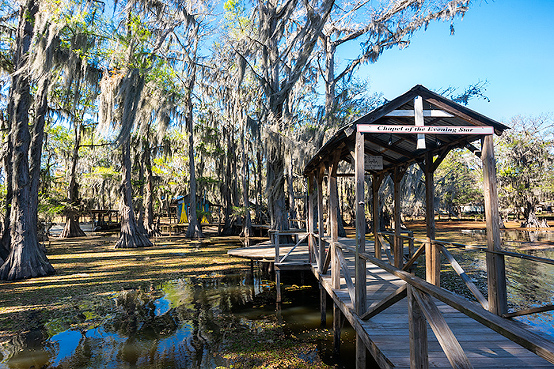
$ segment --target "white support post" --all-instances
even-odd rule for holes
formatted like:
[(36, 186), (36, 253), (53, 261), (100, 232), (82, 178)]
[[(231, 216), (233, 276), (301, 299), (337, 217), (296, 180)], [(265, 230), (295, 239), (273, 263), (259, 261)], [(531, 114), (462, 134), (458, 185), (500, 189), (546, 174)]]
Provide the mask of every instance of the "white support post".
[[(415, 127), (424, 127), (423, 99), (421, 96), (417, 96), (414, 101), (414, 107)], [(425, 140), (425, 134), (417, 134), (417, 149), (426, 149)]]

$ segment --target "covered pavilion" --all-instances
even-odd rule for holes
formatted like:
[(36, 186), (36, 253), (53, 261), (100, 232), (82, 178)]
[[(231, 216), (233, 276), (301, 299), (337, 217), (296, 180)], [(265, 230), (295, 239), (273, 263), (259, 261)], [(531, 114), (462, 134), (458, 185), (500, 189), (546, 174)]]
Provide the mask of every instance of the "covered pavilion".
[[(410, 308), (410, 355), (411, 367), (427, 367), (428, 363), (426, 336), (426, 321), (423, 317), (424, 303), (420, 294), (432, 285), (440, 287), (440, 252), (448, 253), (442, 244), (435, 240), (434, 172), (450, 151), (459, 148), (466, 148), (482, 159), (483, 167), (487, 245), (487, 266), (488, 300), (483, 296), (463, 272), (461, 276), (484, 309), (497, 316), (508, 313), (504, 258), (501, 249), (496, 170), (493, 142), (493, 134), (501, 135), (509, 127), (418, 85), (402, 95), (338, 130), (306, 165), (304, 174), (308, 179), (308, 200), (307, 229), (310, 251), (317, 264), (316, 272), (322, 282), (330, 269), (330, 286), (325, 287), (330, 295), (341, 289), (341, 278), (346, 281), (353, 311), (342, 306), (354, 323), (360, 322), (392, 305), (407, 295)], [(419, 165), (425, 176), (426, 231), (427, 241), (413, 254), (405, 255), (400, 216), (401, 180), (411, 164)], [(343, 249), (348, 248), (338, 236), (337, 199), (337, 179), (341, 176), (355, 176), (356, 240), (354, 250), (354, 276), (348, 275)], [(366, 297), (367, 260), (404, 279), (409, 284), (407, 291), (400, 289), (375, 307), (367, 307)], [(382, 255), (384, 239), (380, 231), (379, 218), (379, 189), (386, 176), (390, 176), (394, 185), (393, 233), (390, 238), (390, 271), (383, 261)], [(457, 342), (451, 346), (447, 343), (443, 349), (454, 367), (466, 367), (467, 358), (454, 337), (445, 331), (446, 341)], [(411, 283), (411, 278), (404, 274), (423, 252), (425, 256), (425, 277), (427, 284)], [(365, 367), (365, 348), (375, 348), (374, 356), (379, 358), (379, 351), (369, 342), (363, 342), (364, 337), (357, 335), (357, 367)], [(330, 235), (324, 235), (323, 179), (327, 177), (329, 205)], [(366, 252), (366, 209), (372, 211), (373, 257)], [(372, 207), (365, 207), (365, 176), (371, 176)], [(354, 173), (338, 173), (338, 163), (347, 160), (354, 168)], [(335, 302), (334, 327), (340, 330), (339, 305)], [(526, 342), (534, 351), (536, 342)], [(438, 289), (434, 296), (439, 298), (442, 292)], [(329, 243), (329, 252), (325, 252), (325, 243)], [(325, 309), (322, 291), (322, 314)], [(314, 221), (316, 205), (318, 220)], [(425, 310), (425, 314), (434, 314)]]

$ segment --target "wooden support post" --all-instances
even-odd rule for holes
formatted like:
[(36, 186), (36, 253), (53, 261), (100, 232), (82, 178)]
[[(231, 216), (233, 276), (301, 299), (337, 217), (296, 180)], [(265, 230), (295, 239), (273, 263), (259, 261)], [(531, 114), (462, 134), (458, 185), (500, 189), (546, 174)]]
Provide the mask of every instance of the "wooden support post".
[(403, 265), (403, 241), (401, 237), (401, 204), (400, 187), (400, 183), (405, 172), (405, 170), (396, 166), (392, 177), (394, 186), (393, 192), (394, 206), (394, 212), (393, 216), (395, 227), (394, 246), (394, 264), (396, 268), (402, 269)]
[(309, 234), (308, 238), (309, 256), (309, 262), (312, 263), (312, 253), (313, 255), (315, 245), (313, 236), (315, 228), (314, 225), (314, 214), (315, 192), (315, 176), (311, 174), (308, 178), (308, 203), (306, 215), (307, 219), (306, 220), (306, 224), (307, 230)]
[(433, 154), (428, 152), (425, 157), (425, 167), (424, 165), (426, 192), (426, 229), (427, 237), (426, 260), (426, 279), (429, 283), (440, 286), (440, 256), (438, 250), (435, 246), (432, 241), (435, 237), (434, 201)]
[(318, 221), (318, 227), (319, 243), (318, 247), (319, 259), (318, 269), (321, 274), (322, 272), (325, 259), (325, 246), (323, 238), (325, 234), (324, 234), (323, 199), (323, 180), (324, 168), (320, 168), (318, 175), (317, 182)]
[(324, 328), (326, 327), (327, 319), (326, 320), (327, 314), (326, 310), (327, 304), (327, 293), (321, 282), (321, 276), (320, 278), (319, 284), (320, 292), (320, 303), (321, 323), (321, 327)]
[[(487, 135), (482, 140), (482, 153), (481, 158), (483, 163), (484, 191), (486, 225), (487, 247), (488, 251), (500, 251), (501, 247), (497, 189), (496, 168), (492, 135)], [(507, 297), (506, 286), (505, 265), (504, 256), (490, 252), (486, 254), (487, 266), (489, 310), (494, 313), (501, 316), (507, 312)]]
[(355, 258), (356, 262), (355, 267), (355, 292), (356, 300), (355, 309), (358, 315), (364, 314), (366, 307), (366, 263), (365, 259), (361, 258), (360, 254), (365, 253), (365, 235), (366, 223), (365, 219), (364, 186), (364, 134), (356, 131), (355, 162), (356, 194), (356, 252)]
[(334, 337), (333, 341), (334, 345), (333, 344), (334, 349), (333, 351), (335, 356), (338, 357), (340, 353), (340, 342), (342, 323), (341, 311), (339, 307), (336, 303), (333, 303), (333, 327)]
[(410, 338), (410, 369), (425, 369), (429, 367), (428, 358), (427, 323), (424, 315), (413, 294), (413, 287), (408, 284), (408, 292), (407, 290), (408, 304), (409, 334)]
[[(357, 315), (365, 313), (367, 296), (366, 289), (366, 263), (365, 259), (361, 258), (360, 254), (365, 253), (365, 233), (366, 227), (364, 194), (365, 196), (364, 185), (364, 177), (365, 173), (364, 158), (364, 134), (356, 131), (355, 156), (356, 201), (356, 232), (355, 273), (355, 308)], [(356, 336), (356, 368), (366, 368), (366, 347), (358, 333)]]
[(281, 298), (281, 288), (280, 284), (281, 280), (280, 271), (277, 267), (277, 263), (279, 263), (279, 247), (280, 239), (279, 232), (278, 230), (274, 233), (275, 255), (274, 268), (275, 272), (276, 284), (276, 301), (277, 303), (281, 303), (282, 299)]
[(336, 177), (340, 152), (337, 152), (334, 157), (330, 167), (328, 180), (329, 200), (329, 210), (331, 242), (331, 280), (332, 288), (336, 289), (340, 289), (340, 263), (337, 254), (338, 230), (338, 207), (337, 175)]
[(359, 369), (365, 369), (367, 366), (367, 350), (365, 345), (361, 336), (357, 334), (356, 337), (356, 368)]
[(380, 186), (384, 177), (381, 175), (373, 174), (372, 179), (372, 185), (373, 207), (373, 215), (372, 213), (373, 223), (374, 246), (375, 252), (375, 258), (381, 260), (382, 254), (381, 244), (379, 240), (378, 233), (380, 231), (379, 210), (379, 192)]

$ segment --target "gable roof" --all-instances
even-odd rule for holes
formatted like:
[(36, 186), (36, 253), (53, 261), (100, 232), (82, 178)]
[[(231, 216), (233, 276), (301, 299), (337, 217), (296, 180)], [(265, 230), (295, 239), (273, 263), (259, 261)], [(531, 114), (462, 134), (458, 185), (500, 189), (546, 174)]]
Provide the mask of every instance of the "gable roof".
[[(410, 90), (376, 109), (341, 128), (332, 136), (308, 163), (303, 171), (306, 176), (314, 172), (322, 165), (329, 161), (332, 153), (340, 149), (340, 160), (352, 161), (350, 153), (353, 149), (356, 131), (358, 124), (394, 125), (403, 126), (414, 125), (414, 116), (393, 116), (392, 112), (396, 110), (414, 110), (414, 98), (422, 96), (424, 110), (439, 110), (446, 113), (441, 116), (424, 116), (424, 126), (489, 126), (494, 128), (494, 132), (499, 135), (509, 127), (429, 90), (421, 85), (416, 85)], [(415, 134), (379, 133), (364, 133), (365, 155), (383, 156), (383, 172), (387, 172), (398, 166), (407, 166), (415, 162), (423, 161), (427, 153), (439, 154), (448, 152), (452, 149), (466, 147), (473, 151), (480, 151), (470, 143), (480, 139), (482, 135), (436, 134), (425, 134), (425, 149), (417, 149), (417, 138)]]

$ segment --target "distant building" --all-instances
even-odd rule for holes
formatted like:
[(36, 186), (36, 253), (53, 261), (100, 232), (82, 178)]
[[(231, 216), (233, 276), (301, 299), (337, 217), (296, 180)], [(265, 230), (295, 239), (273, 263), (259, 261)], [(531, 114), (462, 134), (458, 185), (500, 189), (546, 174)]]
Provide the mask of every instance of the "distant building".
[(482, 205), (463, 205), (465, 206), (461, 206), (461, 212), (465, 214), (483, 214), (484, 212), (484, 206)]
[[(190, 215), (190, 195), (189, 194), (182, 196), (178, 196), (171, 200), (171, 207), (176, 207), (176, 212), (175, 214), (177, 218), (179, 223), (187, 223)], [(208, 224), (211, 213), (211, 208), (217, 205), (212, 203), (204, 197), (197, 197), (196, 200), (197, 204), (196, 209), (202, 213), (201, 223)]]

